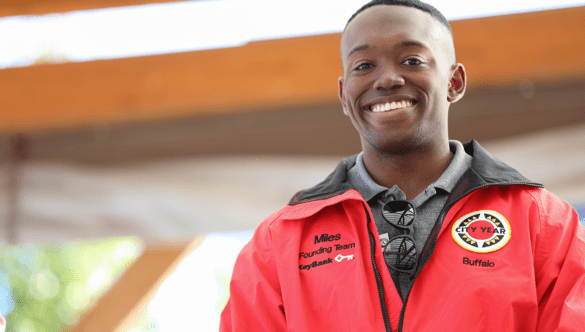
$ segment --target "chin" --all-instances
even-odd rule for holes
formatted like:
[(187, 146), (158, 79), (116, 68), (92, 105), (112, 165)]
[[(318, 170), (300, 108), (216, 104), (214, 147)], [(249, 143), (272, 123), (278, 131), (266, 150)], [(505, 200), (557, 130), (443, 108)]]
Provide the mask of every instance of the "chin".
[(362, 139), (362, 146), (365, 150), (366, 144), (370, 146), (379, 153), (384, 154), (391, 154), (398, 155), (407, 154), (419, 148), (423, 145), (423, 141), (419, 137), (415, 136), (409, 136), (407, 137), (393, 137), (391, 138), (387, 137), (383, 139), (373, 140), (369, 140), (369, 142), (364, 142)]

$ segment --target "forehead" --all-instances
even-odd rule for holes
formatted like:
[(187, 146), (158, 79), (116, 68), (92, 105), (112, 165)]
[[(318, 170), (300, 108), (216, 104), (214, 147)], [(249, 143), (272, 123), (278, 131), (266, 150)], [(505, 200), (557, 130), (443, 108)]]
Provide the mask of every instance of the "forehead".
[(445, 27), (428, 13), (415, 8), (396, 5), (376, 5), (365, 10), (355, 17), (347, 26), (342, 36), (341, 45), (341, 51), (342, 59), (346, 58), (348, 53), (353, 49), (360, 46), (365, 45), (377, 46), (376, 43), (388, 43), (393, 41), (406, 40), (419, 42), (431, 50), (437, 52), (441, 49), (448, 49), (448, 45), (452, 42), (450, 35), (446, 27)]

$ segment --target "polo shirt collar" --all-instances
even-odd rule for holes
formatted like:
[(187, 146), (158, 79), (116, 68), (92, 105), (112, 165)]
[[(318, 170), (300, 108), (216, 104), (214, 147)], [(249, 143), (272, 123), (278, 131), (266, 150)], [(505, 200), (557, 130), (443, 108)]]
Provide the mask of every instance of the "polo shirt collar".
[[(454, 140), (449, 140), (449, 146), (451, 151), (454, 155), (452, 160), (448, 167), (436, 182), (431, 184), (425, 191), (432, 194), (436, 193), (437, 188), (449, 193), (453, 190), (462, 174), (468, 169), (471, 164), (472, 157), (466, 153), (462, 144), (458, 141)], [(365, 167), (363, 153), (362, 151), (357, 155), (356, 163), (348, 172), (349, 180), (367, 202), (380, 194), (388, 191), (393, 192), (401, 191), (396, 185), (389, 189), (378, 184), (371, 178)]]

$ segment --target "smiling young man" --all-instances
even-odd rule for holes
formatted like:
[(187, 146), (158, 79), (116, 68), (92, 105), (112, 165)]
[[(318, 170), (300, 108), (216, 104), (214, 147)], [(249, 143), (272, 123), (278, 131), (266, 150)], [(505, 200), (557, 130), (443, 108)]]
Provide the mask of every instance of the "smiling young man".
[(361, 138), (363, 152), (343, 160), (329, 177), (314, 187), (297, 193), (286, 206), (265, 220), (239, 255), (232, 278), (230, 299), (222, 314), (220, 331), (580, 331), (585, 317), (585, 233), (573, 208), (489, 154), (475, 141), (463, 144), (448, 139), (448, 108), (464, 95), (466, 84), (465, 68), (457, 63), (449, 24), (435, 8), (415, 0), (375, 0), (361, 8), (350, 19), (342, 36), (341, 49), (344, 76), (339, 79), (339, 95), (344, 113), (348, 115)]

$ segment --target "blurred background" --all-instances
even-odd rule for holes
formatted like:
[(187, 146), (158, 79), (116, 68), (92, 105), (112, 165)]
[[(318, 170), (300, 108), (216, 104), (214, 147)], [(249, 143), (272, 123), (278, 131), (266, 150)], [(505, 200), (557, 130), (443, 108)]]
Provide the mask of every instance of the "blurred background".
[[(229, 297), (228, 284), (236, 255), (265, 217), (285, 204), (296, 191), (314, 185), (330, 173), (341, 158), (360, 152), (359, 138), (337, 100), (337, 80), (342, 74), (339, 52), (340, 33), (351, 14), (367, 1), (311, 0), (294, 1), (267, 0), (167, 1), (161, 0), (5, 0), (0, 2), (0, 209), (0, 311), (8, 318), (8, 331), (217, 331), (220, 313)], [(438, 1), (431, 1), (452, 23), (458, 60), (467, 67), (469, 85), (465, 98), (450, 109), (450, 138), (462, 141), (477, 139), (490, 152), (573, 205), (585, 224), (585, 57), (585, 1)]]

